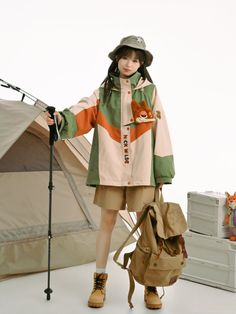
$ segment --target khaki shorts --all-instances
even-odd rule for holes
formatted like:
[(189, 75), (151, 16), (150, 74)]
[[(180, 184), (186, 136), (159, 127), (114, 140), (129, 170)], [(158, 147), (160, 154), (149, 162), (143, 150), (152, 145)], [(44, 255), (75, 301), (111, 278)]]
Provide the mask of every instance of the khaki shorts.
[(137, 212), (142, 210), (144, 205), (154, 201), (155, 191), (155, 187), (151, 186), (140, 186), (126, 187), (108, 186), (104, 186), (100, 185), (96, 187), (94, 199), (94, 204), (95, 204), (105, 209), (122, 210), (126, 209), (126, 204), (128, 211), (133, 211)]

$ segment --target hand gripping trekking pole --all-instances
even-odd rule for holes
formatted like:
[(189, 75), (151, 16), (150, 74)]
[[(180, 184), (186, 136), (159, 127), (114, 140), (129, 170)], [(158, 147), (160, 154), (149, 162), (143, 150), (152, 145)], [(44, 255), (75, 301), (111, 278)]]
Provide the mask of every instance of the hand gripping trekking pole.
[(49, 183), (48, 187), (49, 191), (49, 209), (48, 230), (48, 273), (47, 288), (43, 291), (45, 292), (47, 296), (47, 300), (50, 300), (50, 296), (53, 291), (50, 287), (50, 283), (51, 253), (51, 241), (52, 237), (51, 226), (52, 206), (52, 191), (54, 187), (53, 185), (52, 176), (52, 168), (54, 152), (54, 141), (58, 140), (57, 139), (57, 135), (56, 120), (54, 117), (55, 108), (50, 106), (45, 109), (48, 111), (51, 116), (51, 118), (55, 120), (54, 124), (49, 126), (50, 132), (49, 136), (50, 154), (49, 176)]

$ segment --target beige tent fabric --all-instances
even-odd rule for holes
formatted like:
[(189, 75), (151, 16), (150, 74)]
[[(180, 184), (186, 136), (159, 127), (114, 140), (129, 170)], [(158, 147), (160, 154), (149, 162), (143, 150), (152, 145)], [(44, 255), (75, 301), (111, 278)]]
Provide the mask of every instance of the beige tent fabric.
[[(43, 171), (49, 171), (49, 159), (48, 148), (47, 144), (41, 145), (42, 140), (38, 136), (34, 136), (31, 132), (25, 130), (24, 132), (13, 146), (9, 148), (8, 152), (2, 157), (0, 167), (0, 172), (8, 172)], [(60, 167), (55, 159), (53, 161), (53, 170), (59, 170)], [(14, 157), (17, 156), (17, 159)], [(27, 150), (27, 154), (25, 153)]]
[[(23, 172), (3, 173), (0, 177), (0, 197), (1, 201), (4, 205), (4, 210), (1, 216), (0, 225), (0, 241), (14, 241), (43, 236), (47, 234), (48, 212), (48, 173), (44, 171), (40, 172)], [(85, 215), (79, 206), (62, 171), (55, 171), (54, 176), (55, 188), (53, 192), (53, 206), (55, 209), (52, 216), (53, 224), (52, 233), (59, 234), (70, 231), (71, 232), (89, 228), (89, 223)], [(9, 187), (14, 193), (14, 197), (9, 197)]]
[[(1, 123), (4, 119), (10, 123), (5, 122), (0, 124), (0, 144), (1, 153), (0, 167), (0, 280), (16, 275), (47, 270), (48, 221), (49, 193), (48, 189), (49, 175), (49, 159), (48, 128), (42, 116), (42, 109), (21, 102), (1, 101), (0, 106)], [(85, 137), (79, 137), (69, 140), (56, 142), (54, 146), (53, 177), (54, 188), (52, 194), (52, 254), (51, 265), (52, 269), (82, 264), (95, 260), (95, 245), (100, 217), (100, 209), (93, 202), (94, 188), (85, 186), (90, 149), (90, 144)], [(127, 236), (129, 231), (123, 221), (118, 219), (112, 238), (111, 251), (117, 249)], [(17, 115), (18, 126), (13, 129), (13, 122)], [(11, 126), (12, 130), (7, 131)]]
[(20, 101), (16, 101), (0, 100), (0, 125), (1, 129), (0, 154), (0, 159), (23, 132), (40, 113), (42, 111), (34, 106), (30, 106)]

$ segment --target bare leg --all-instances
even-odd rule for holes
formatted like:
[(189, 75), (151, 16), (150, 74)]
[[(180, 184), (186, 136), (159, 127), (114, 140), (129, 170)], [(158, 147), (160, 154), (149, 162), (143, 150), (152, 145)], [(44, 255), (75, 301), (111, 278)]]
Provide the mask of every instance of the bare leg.
[(101, 213), (100, 228), (97, 236), (96, 245), (96, 271), (94, 274), (94, 282), (93, 289), (89, 297), (88, 302), (88, 307), (99, 308), (103, 307), (105, 299), (106, 289), (106, 283), (108, 276), (105, 270), (107, 262), (110, 246), (112, 232), (116, 222), (118, 212), (117, 210), (101, 209)]
[(114, 228), (117, 219), (118, 211), (116, 210), (105, 209), (101, 209), (101, 214), (100, 227), (97, 238), (96, 245), (96, 268), (106, 268), (107, 261), (109, 253), (111, 238), (112, 232)]

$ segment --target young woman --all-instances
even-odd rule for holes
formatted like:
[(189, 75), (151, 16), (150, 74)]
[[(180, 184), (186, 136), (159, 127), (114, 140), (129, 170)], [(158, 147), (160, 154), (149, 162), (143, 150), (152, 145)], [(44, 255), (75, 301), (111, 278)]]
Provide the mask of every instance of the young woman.
[[(105, 286), (107, 278), (106, 267), (109, 252), (111, 236), (119, 210), (123, 210), (127, 207), (129, 211), (136, 211), (138, 218), (144, 205), (153, 201), (156, 187), (160, 188), (164, 184), (170, 184), (174, 175), (174, 165), (171, 144), (165, 116), (154, 84), (146, 68), (151, 65), (153, 58), (152, 54), (148, 51), (143, 38), (138, 36), (129, 36), (122, 39), (120, 43), (109, 55), (112, 62), (108, 70), (107, 76), (100, 87), (90, 97), (81, 99), (76, 105), (59, 113), (55, 113), (59, 126), (60, 138), (70, 138), (84, 134), (94, 128), (94, 132), (87, 180), (87, 184), (96, 187), (94, 203), (101, 208), (101, 222), (96, 244), (96, 271), (94, 275), (94, 287), (88, 301), (89, 307), (103, 307), (105, 298)], [(161, 308), (161, 302), (155, 287), (145, 287), (144, 297), (147, 308)], [(46, 120), (49, 126), (55, 123), (47, 113)]]

